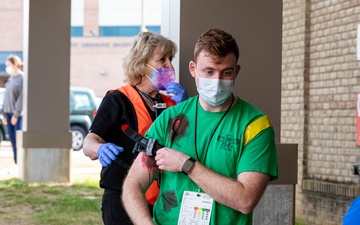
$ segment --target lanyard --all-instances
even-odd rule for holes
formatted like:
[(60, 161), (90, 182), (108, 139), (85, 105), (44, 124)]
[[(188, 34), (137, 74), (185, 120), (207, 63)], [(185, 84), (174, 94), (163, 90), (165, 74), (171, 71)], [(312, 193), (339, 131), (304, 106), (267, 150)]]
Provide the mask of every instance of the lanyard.
[[(208, 151), (209, 149), (210, 144), (215, 133), (218, 127), (230, 109), (233, 103), (234, 99), (234, 95), (232, 93), (232, 99), (230, 104), (226, 111), (221, 118), (215, 128), (211, 135), (210, 140), (208, 143), (205, 154), (204, 161), (202, 164), (205, 165), (206, 160)], [(197, 160), (201, 162), (198, 154), (196, 138), (197, 134), (197, 126), (198, 104), (201, 104), (199, 103), (196, 104), (195, 121), (195, 129), (194, 142), (195, 150), (197, 158)]]
[[(159, 93), (157, 94), (157, 98), (153, 98), (151, 97), (147, 94), (139, 89), (135, 86), (134, 87), (137, 91), (148, 99), (153, 105), (154, 111), (153, 111), (155, 114), (155, 118), (152, 118), (153, 121), (159, 116), (162, 111), (166, 108), (166, 104), (164, 103), (162, 103), (162, 99)], [(149, 107), (144, 100), (145, 107), (146, 106), (148, 109)], [(155, 103), (154, 101), (158, 101), (160, 103)], [(151, 116), (150, 112), (149, 113)]]

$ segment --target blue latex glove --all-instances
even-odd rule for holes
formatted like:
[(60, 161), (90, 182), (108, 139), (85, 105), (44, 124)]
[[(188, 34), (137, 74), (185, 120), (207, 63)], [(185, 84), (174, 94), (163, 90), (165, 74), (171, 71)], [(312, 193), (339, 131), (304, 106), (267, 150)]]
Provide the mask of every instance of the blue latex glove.
[(178, 104), (188, 99), (187, 93), (184, 87), (178, 83), (176, 82), (170, 82), (166, 84), (166, 92), (169, 94), (174, 94), (171, 99), (177, 103)]
[(107, 166), (111, 164), (111, 163), (116, 157), (119, 153), (124, 151), (124, 149), (112, 143), (107, 143), (101, 145), (98, 150), (98, 158), (100, 162), (103, 166)]

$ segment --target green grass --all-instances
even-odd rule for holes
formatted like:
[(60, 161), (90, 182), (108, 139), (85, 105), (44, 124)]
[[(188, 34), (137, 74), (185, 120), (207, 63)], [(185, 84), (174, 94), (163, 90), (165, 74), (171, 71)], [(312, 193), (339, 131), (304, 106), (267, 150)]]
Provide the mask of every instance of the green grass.
[(16, 224), (20, 225), (25, 224), (34, 225), (49, 224), (60, 225), (85, 224), (89, 225), (94, 224), (102, 224), (101, 213), (99, 206), (101, 199), (102, 191), (98, 186), (98, 181), (90, 181), (88, 180), (75, 182), (71, 185), (57, 184), (31, 184), (23, 182), (18, 179), (0, 180), (0, 224), (4, 223), (9, 224)]
[(304, 223), (300, 220), (298, 219), (297, 219), (295, 221), (295, 225), (308, 225)]

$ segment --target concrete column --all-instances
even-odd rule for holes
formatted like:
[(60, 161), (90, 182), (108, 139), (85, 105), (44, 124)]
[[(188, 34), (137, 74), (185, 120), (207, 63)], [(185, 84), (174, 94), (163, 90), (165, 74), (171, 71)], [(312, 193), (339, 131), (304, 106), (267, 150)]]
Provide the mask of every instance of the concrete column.
[(177, 43), (179, 51), (175, 58), (175, 68), (180, 77), (180, 83), (185, 86), (190, 97), (197, 94), (194, 81), (190, 74), (188, 69), (189, 61), (193, 59), (194, 47), (197, 39), (203, 31), (213, 27), (221, 28), (230, 33), (236, 38), (240, 49), (240, 54), (239, 63), (242, 67), (234, 87), (234, 92), (257, 107), (265, 112), (272, 120), (276, 134), (276, 140), (280, 143), (280, 120), (281, 98), (281, 67), (282, 45), (282, 0), (269, 1), (255, 0), (250, 1), (240, 0), (217, 1), (199, 0), (162, 0), (162, 22), (161, 26), (162, 34), (168, 37)]
[(69, 127), (69, 90), (70, 68), (70, 6), (71, 0), (54, 1), (40, 0), (24, 0), (24, 47), (23, 51), (24, 61), (24, 80), (23, 93), (24, 97), (23, 108), (23, 131), (17, 133), (19, 177), (23, 180), (29, 182), (70, 182), (70, 163), (71, 133)]
[(295, 196), (296, 190), (298, 165), (297, 166), (298, 144), (277, 144), (277, 151), (279, 163), (279, 179), (271, 182), (270, 183), (255, 209), (253, 213), (253, 225), (291, 225), (295, 224)]

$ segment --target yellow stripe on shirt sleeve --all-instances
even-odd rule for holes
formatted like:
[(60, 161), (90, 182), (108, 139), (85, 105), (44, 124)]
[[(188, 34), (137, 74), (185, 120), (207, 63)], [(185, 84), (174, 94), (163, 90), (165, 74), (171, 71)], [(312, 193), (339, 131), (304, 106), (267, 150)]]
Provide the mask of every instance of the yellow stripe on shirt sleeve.
[(255, 137), (259, 133), (267, 128), (272, 126), (272, 124), (268, 116), (264, 115), (248, 125), (245, 131), (243, 142), (243, 146), (244, 146)]

